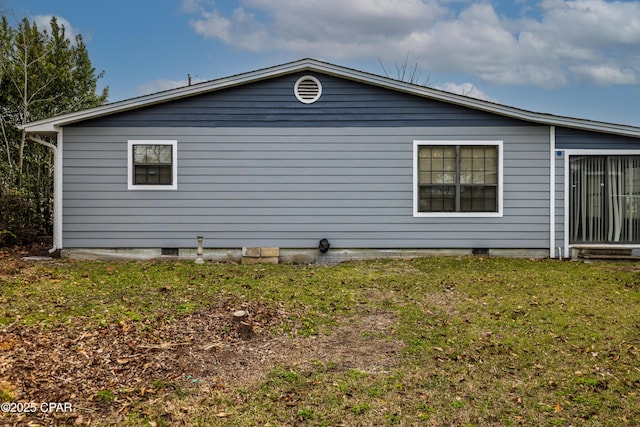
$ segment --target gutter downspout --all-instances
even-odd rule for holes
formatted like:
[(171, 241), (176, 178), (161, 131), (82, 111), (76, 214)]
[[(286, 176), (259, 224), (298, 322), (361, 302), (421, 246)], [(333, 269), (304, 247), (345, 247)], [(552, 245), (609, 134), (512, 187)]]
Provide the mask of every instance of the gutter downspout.
[[(54, 157), (54, 183), (53, 229), (53, 247), (49, 251), (50, 255), (62, 247), (62, 165), (57, 146), (32, 135), (28, 135), (28, 139), (32, 141), (47, 147), (52, 150)], [(62, 138), (60, 131), (57, 134), (57, 141), (59, 145)]]
[[(555, 156), (556, 140), (556, 126), (550, 126), (550, 185), (549, 189), (550, 195), (550, 213), (549, 211), (550, 219), (550, 233), (549, 237), (550, 241), (550, 258), (556, 258), (556, 235), (555, 237), (556, 229), (556, 194), (555, 190), (556, 180), (556, 172), (555, 168), (556, 162)], [(558, 253), (557, 256), (562, 260), (562, 253)]]

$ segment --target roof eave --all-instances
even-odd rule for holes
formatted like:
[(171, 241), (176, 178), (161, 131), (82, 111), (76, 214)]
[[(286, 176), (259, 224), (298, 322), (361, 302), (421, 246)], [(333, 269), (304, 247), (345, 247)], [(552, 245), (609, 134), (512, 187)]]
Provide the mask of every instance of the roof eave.
[(346, 69), (329, 64), (322, 63), (325, 67), (325, 71), (331, 71), (335, 68), (340, 76), (362, 81), (362, 76), (366, 75), (366, 82), (371, 84), (437, 100), (491, 113), (544, 125), (563, 127), (585, 130), (609, 133), (625, 136), (640, 137), (640, 127), (588, 120), (529, 111), (440, 90), (388, 78), (355, 70)]
[(316, 71), (360, 82), (470, 108), (538, 124), (609, 133), (624, 136), (640, 137), (640, 127), (601, 122), (533, 112), (439, 90), (393, 79), (308, 58), (297, 61), (188, 86), (112, 103), (90, 109), (29, 123), (22, 127), (30, 133), (55, 133), (63, 126), (107, 115), (210, 92), (301, 71)]
[(195, 95), (228, 88), (281, 75), (313, 68), (311, 64), (315, 60), (303, 60), (299, 61), (218, 79), (211, 81), (128, 99), (76, 112), (61, 115), (36, 121), (20, 126), (21, 129), (26, 129), (28, 133), (57, 132), (63, 126), (91, 119), (161, 103), (180, 99)]

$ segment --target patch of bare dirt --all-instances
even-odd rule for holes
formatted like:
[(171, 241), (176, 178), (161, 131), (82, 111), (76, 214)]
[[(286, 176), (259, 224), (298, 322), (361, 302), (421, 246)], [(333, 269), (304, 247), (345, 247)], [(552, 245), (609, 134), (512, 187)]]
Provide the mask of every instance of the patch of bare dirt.
[[(284, 323), (291, 324), (288, 313), (282, 309), (268, 308), (259, 304), (248, 304), (241, 308), (249, 313), (250, 335), (242, 334), (233, 318), (234, 307), (223, 304), (174, 320), (157, 321), (157, 326), (141, 327), (137, 324), (119, 323), (100, 328), (86, 328), (81, 324), (60, 326), (44, 330), (33, 327), (12, 326), (0, 332), (0, 398), (10, 396), (14, 402), (38, 404), (34, 414), (0, 414), (0, 425), (24, 425), (30, 423), (45, 425), (91, 424), (107, 419), (122, 419), (133, 406), (178, 388), (193, 387), (226, 388), (248, 387), (261, 381), (269, 370), (278, 365), (304, 369), (315, 362), (332, 363), (339, 369), (356, 369), (369, 372), (381, 372), (395, 366), (401, 344), (391, 339), (394, 320), (388, 313), (369, 314), (345, 320), (329, 333), (311, 337), (295, 337), (270, 333)], [(70, 402), (73, 406), (73, 412), (41, 412), (39, 405), (46, 402)]]
[(0, 248), (0, 259), (5, 258), (18, 258), (28, 256), (53, 256), (49, 253), (49, 249), (52, 247), (51, 238), (43, 238), (28, 245), (20, 245), (9, 247), (4, 247)]

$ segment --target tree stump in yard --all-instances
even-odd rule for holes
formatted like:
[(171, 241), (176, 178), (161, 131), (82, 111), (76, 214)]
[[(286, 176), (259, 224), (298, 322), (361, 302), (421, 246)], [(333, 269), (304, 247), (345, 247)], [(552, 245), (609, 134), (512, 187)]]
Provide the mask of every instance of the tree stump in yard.
[(243, 339), (247, 339), (251, 338), (254, 334), (252, 327), (252, 322), (249, 318), (249, 313), (244, 310), (238, 310), (233, 313), (233, 321), (236, 325), (236, 329), (239, 334)]

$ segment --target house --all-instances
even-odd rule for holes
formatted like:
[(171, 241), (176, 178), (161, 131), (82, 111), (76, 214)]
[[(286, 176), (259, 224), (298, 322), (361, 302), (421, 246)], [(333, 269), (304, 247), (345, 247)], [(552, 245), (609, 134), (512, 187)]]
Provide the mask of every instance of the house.
[[(67, 256), (111, 256), (148, 257), (164, 255), (194, 256), (197, 236), (204, 236), (205, 258), (220, 259), (261, 256), (283, 260), (340, 259), (444, 253), (488, 253), (493, 255), (567, 257), (586, 244), (629, 249), (640, 243), (640, 128), (536, 113), (424, 87), (311, 59), (297, 61), (33, 122), (24, 126), (33, 140), (43, 143), (42, 136), (56, 137), (56, 150), (54, 245)], [(317, 250), (321, 238), (330, 246)]]

